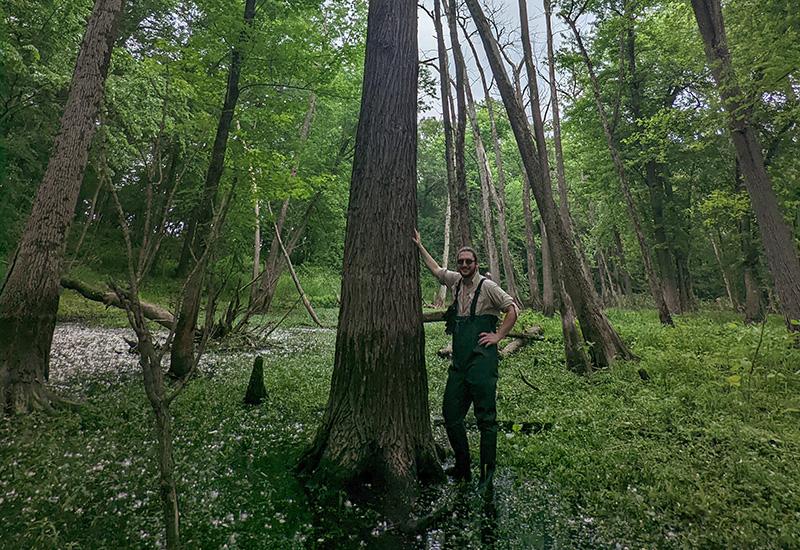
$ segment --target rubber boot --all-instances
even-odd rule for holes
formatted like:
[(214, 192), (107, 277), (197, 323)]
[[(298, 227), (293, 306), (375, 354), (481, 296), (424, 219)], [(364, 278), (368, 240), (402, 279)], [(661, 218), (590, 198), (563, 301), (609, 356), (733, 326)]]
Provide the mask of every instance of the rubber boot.
[(488, 430), (481, 433), (480, 454), (480, 466), (479, 493), (485, 497), (490, 497), (493, 493), (493, 483), (496, 467), (496, 450), (497, 432), (493, 430)]
[(446, 473), (453, 476), (456, 480), (471, 481), (469, 445), (465, 428), (462, 421), (461, 426), (447, 427), (446, 429), (449, 441), (454, 451), (455, 459), (455, 466), (447, 471)]

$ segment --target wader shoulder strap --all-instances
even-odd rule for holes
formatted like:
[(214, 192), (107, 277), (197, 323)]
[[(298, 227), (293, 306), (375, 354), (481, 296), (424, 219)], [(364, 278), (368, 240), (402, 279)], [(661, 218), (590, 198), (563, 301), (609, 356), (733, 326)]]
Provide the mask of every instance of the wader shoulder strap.
[(481, 279), (475, 291), (473, 299), (470, 308), (470, 317), (474, 317), (475, 315), (478, 298), (480, 294), (481, 288), (483, 284), (486, 279)]

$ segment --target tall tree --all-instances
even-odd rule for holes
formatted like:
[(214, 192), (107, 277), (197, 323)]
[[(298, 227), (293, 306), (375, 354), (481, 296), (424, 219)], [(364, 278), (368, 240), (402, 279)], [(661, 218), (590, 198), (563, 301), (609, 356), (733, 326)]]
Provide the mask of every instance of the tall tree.
[[(246, 30), (241, 31), (238, 43), (232, 48), (225, 96), (217, 127), (201, 200), (194, 214), (194, 232), (189, 239), (193, 258), (209, 257), (203, 253), (211, 227), (218, 190), (223, 173), (229, 135), (240, 91), (239, 84), (242, 66), (242, 47), (247, 37)], [(200, 311), (201, 295), (204, 284), (205, 270), (201, 268), (192, 270), (186, 283), (186, 288), (177, 320), (175, 333), (170, 356), (170, 373), (173, 377), (182, 378), (189, 372), (194, 358), (194, 344), (195, 328)], [(251, 27), (256, 11), (256, 0), (245, 0), (244, 11), (244, 27)]]
[(491, 190), (497, 212), (498, 230), (500, 234), (501, 256), (506, 288), (517, 304), (522, 305), (517, 287), (512, 255), (511, 256), (506, 218), (505, 170), (503, 160), (502, 149), (496, 122), (494, 110), (494, 102), (491, 96), (484, 69), (480, 62), (476, 48), (463, 25), (462, 30), (467, 38), (467, 42), (472, 52), (474, 61), (478, 70), (484, 94), (486, 108), (489, 121), (494, 155), (495, 165), (497, 172), (497, 187)]
[(728, 126), (743, 177), (759, 227), (767, 261), (785, 320), (790, 331), (800, 333), (800, 261), (791, 231), (781, 213), (769, 174), (766, 169), (760, 142), (751, 122), (753, 107), (743, 94), (733, 67), (725, 30), (721, 4), (719, 0), (692, 0), (692, 5), (705, 48), (707, 58), (727, 115)]
[[(582, 244), (577, 231), (574, 225), (569, 207), (568, 194), (568, 187), (566, 179), (561, 133), (560, 111), (556, 79), (555, 58), (551, 17), (552, 0), (544, 0), (549, 84), (550, 94), (551, 116), (553, 132), (553, 142), (556, 164), (556, 174), (559, 197), (559, 211), (567, 228), (573, 236), (584, 271), (590, 279), (590, 273)], [(520, 0), (521, 27), (526, 60), (532, 57), (527, 18), (527, 7), (524, 0)]]
[(124, 0), (97, 0), (94, 5), (78, 55), (57, 137), (21, 240), (0, 291), (0, 400), (5, 411), (23, 413), (39, 408), (50, 408), (53, 397), (43, 386), (49, 374), (49, 357), (59, 300), (59, 284), (67, 234), (73, 218), (80, 189), (88, 159), (89, 148), (97, 126), (97, 118)]
[(629, 185), (627, 173), (620, 154), (600, 93), (600, 86), (594, 70), (594, 66), (585, 47), (576, 23), (576, 16), (562, 12), (561, 16), (570, 27), (576, 40), (576, 42), (587, 69), (598, 115), (600, 119), (606, 141), (617, 175), (620, 187), (635, 234), (638, 242), (646, 276), (650, 290), (659, 314), (660, 321), (665, 325), (674, 325), (665, 298), (660, 278), (653, 264), (651, 250), (647, 242), (638, 212)]
[(553, 244), (551, 251), (554, 256), (554, 266), (562, 272), (559, 278), (566, 286), (579, 320), (584, 341), (593, 342), (592, 361), (595, 366), (608, 366), (617, 358), (631, 358), (632, 356), (603, 313), (597, 296), (589, 280), (584, 275), (570, 237), (557, 210), (551, 188), (545, 184), (544, 173), (547, 169), (540, 161), (530, 133), (522, 104), (517, 98), (502, 61), (500, 51), (478, 0), (467, 0), (467, 5), (475, 22), (501, 94), (520, 152), (525, 170), (532, 184), (532, 189), (541, 215)]
[(456, 189), (456, 208), (459, 214), (455, 221), (459, 247), (471, 245), (471, 233), (469, 215), (469, 202), (466, 182), (465, 159), (466, 113), (466, 91), (467, 81), (465, 65), (457, 31), (458, 0), (441, 0), (445, 4), (455, 68), (456, 104), (457, 110), (456, 117), (454, 153)]
[[(649, 193), (653, 224), (654, 254), (661, 276), (660, 280), (665, 300), (671, 312), (681, 313), (683, 309), (680, 298), (673, 247), (667, 234), (665, 204), (665, 186), (669, 184), (664, 180), (663, 163), (658, 163), (653, 155), (648, 155), (644, 163), (644, 177)], [(642, 89), (645, 83), (643, 75), (638, 70), (636, 53), (637, 39), (635, 15), (630, 12), (630, 2), (625, 2), (626, 28), (623, 47), (627, 61), (628, 86), (631, 115), (638, 124), (644, 119)], [(669, 93), (672, 98), (669, 105), (663, 106), (669, 108), (677, 92)]]
[(481, 191), (481, 212), (486, 253), (489, 264), (489, 270), (494, 278), (499, 282), (500, 272), (499, 263), (494, 231), (494, 226), (491, 205), (494, 185), (487, 155), (478, 120), (475, 104), (470, 85), (466, 84), (466, 96), (468, 116), (473, 134), (473, 141), (476, 152)]
[(369, 5), (365, 67), (361, 105), (352, 176), (345, 242), (341, 301), (331, 387), (326, 410), (314, 442), (300, 463), (301, 472), (334, 484), (369, 482), (375, 491), (388, 490), (394, 499), (403, 500), (418, 479), (442, 476), (431, 432), (419, 279), (419, 259), (411, 238), (416, 225), (417, 85), (418, 79), (416, 2), (412, 0), (372, 0)]
[[(451, 90), (449, 64), (442, 23), (441, 0), (434, 0), (434, 10), (433, 19), (437, 40), (440, 92), (443, 126), (445, 141), (445, 155), (448, 193), (447, 206), (448, 211), (445, 217), (445, 242), (442, 261), (442, 266), (447, 267), (449, 261), (450, 235), (452, 225), (459, 228), (458, 192), (456, 176), (453, 133), (451, 103)], [(446, 292), (446, 286), (441, 284), (434, 301), (439, 306), (444, 303)]]

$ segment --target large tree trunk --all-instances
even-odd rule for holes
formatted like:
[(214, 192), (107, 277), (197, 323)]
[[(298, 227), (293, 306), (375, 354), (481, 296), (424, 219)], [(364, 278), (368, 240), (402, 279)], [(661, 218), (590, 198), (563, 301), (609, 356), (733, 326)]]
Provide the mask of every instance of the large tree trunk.
[(733, 68), (727, 42), (720, 0), (692, 0), (692, 5), (705, 48), (707, 58), (724, 107), (728, 115), (728, 124), (738, 160), (758, 223), (767, 260), (781, 307), (789, 330), (800, 333), (800, 261), (791, 231), (782, 216), (765, 164), (760, 143), (751, 123), (752, 108), (739, 86)]
[(456, 191), (456, 209), (459, 215), (455, 221), (458, 238), (458, 246), (471, 246), (471, 237), (468, 194), (466, 182), (465, 159), (466, 112), (466, 92), (467, 80), (464, 60), (457, 32), (457, 6), (458, 0), (450, 0), (449, 5), (445, 0), (441, 0), (445, 4), (452, 48), (454, 57), (456, 78), (456, 104), (457, 108), (454, 152)]
[(617, 358), (633, 358), (602, 312), (596, 293), (584, 274), (578, 256), (571, 245), (572, 241), (557, 210), (550, 186), (545, 184), (549, 164), (540, 161), (532, 139), (522, 105), (518, 100), (502, 61), (500, 51), (491, 33), (491, 29), (478, 0), (467, 0), (467, 4), (480, 34), (504, 103), (539, 210), (551, 240), (551, 253), (554, 257), (553, 265), (562, 270), (559, 278), (566, 286), (577, 315), (584, 340), (594, 344), (591, 349), (593, 365), (600, 367), (608, 366)]
[(491, 205), (492, 191), (494, 185), (491, 179), (491, 170), (481, 134), (474, 102), (470, 86), (466, 85), (467, 112), (472, 128), (480, 181), (481, 193), (481, 212), (484, 228), (483, 232), (486, 252), (489, 264), (489, 270), (496, 281), (500, 281), (500, 269), (494, 231), (494, 226)]
[(473, 55), (474, 60), (478, 70), (484, 93), (485, 103), (489, 120), (492, 140), (495, 163), (497, 170), (497, 187), (493, 191), (492, 195), (497, 212), (498, 224), (498, 229), (500, 233), (501, 253), (506, 289), (518, 305), (522, 305), (517, 286), (512, 257), (510, 250), (506, 217), (505, 180), (505, 173), (500, 141), (496, 124), (493, 102), (483, 67), (480, 63), (478, 54), (472, 41), (465, 31), (464, 33)]
[[(210, 233), (216, 199), (224, 167), (228, 139), (239, 94), (239, 84), (242, 62), (241, 43), (232, 49), (226, 92), (217, 128), (201, 201), (195, 213), (196, 229), (190, 244), (193, 258), (209, 257), (203, 253)], [(194, 266), (186, 283), (171, 350), (170, 373), (173, 377), (182, 378), (188, 373), (194, 359), (194, 335), (200, 308), (202, 290), (204, 285), (205, 271), (204, 266)], [(244, 24), (250, 27), (255, 16), (256, 0), (245, 0), (244, 15)], [(246, 40), (246, 35), (243, 31), (240, 42)]]
[(403, 514), (416, 480), (442, 477), (431, 432), (419, 281), (419, 256), (411, 240), (416, 223), (417, 76), (417, 5), (413, 0), (372, 0), (369, 5), (368, 24), (363, 90), (350, 193), (344, 254), (342, 294), (331, 388), (325, 414), (311, 449), (305, 454), (299, 466), (302, 472), (324, 482), (363, 488), (368, 481), (374, 494), (385, 496), (384, 504), (400, 506), (389, 513)]
[(619, 181), (621, 190), (634, 231), (638, 242), (647, 280), (662, 324), (674, 325), (665, 299), (661, 281), (654, 267), (651, 254), (651, 250), (646, 240), (634, 199), (631, 193), (626, 171), (617, 147), (605, 110), (600, 93), (600, 87), (594, 69), (574, 20), (564, 17), (572, 31), (588, 71), (596, 106), (606, 140)]
[(530, 201), (530, 192), (531, 186), (526, 175), (523, 169), (523, 210), (525, 225), (525, 232), (526, 250), (528, 273), (529, 295), (530, 305), (535, 309), (542, 309), (542, 301), (539, 289), (538, 272), (536, 257), (536, 245), (534, 235), (534, 226)]
[(21, 240), (0, 291), (0, 402), (7, 413), (24, 413), (39, 408), (50, 408), (50, 398), (43, 385), (49, 374), (49, 356), (59, 299), (59, 283), (65, 249), (66, 235), (72, 221), (93, 135), (97, 127), (97, 117), (124, 0), (96, 0), (79, 52), (58, 134)]

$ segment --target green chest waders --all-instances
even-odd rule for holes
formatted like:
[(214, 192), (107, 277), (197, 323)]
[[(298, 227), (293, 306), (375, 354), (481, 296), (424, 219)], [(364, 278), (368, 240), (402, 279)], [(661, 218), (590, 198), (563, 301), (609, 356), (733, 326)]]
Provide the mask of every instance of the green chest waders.
[[(485, 347), (477, 343), (482, 332), (495, 332), (498, 319), (495, 315), (475, 315), (477, 302), (484, 279), (480, 281), (471, 303), (469, 316), (456, 316), (453, 332), (453, 360), (449, 370), (443, 401), (443, 416), (447, 434), (455, 455), (455, 478), (470, 479), (469, 449), (464, 420), (470, 406), (474, 403), (474, 411), (480, 433), (481, 483), (492, 483), (496, 461), (497, 424), (496, 419), (496, 388), (498, 376), (498, 353), (496, 345)], [(456, 304), (460, 288), (460, 282), (456, 290)]]

